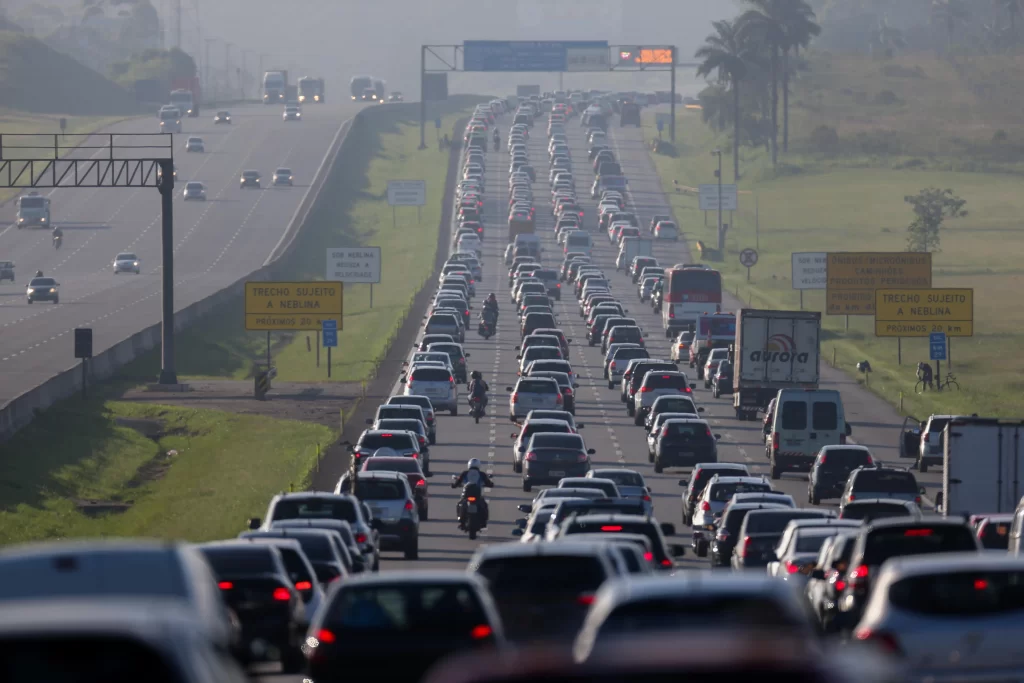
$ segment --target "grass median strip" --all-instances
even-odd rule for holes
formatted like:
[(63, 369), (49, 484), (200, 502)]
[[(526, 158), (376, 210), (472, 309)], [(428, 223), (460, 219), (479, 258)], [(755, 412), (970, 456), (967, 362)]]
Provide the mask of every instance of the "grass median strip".
[(316, 424), (158, 405), (140, 405), (122, 401), (68, 400), (43, 414), (4, 445), (5, 467), (0, 479), (0, 544), (72, 537), (140, 536), (201, 541), (234, 536), (243, 528), (246, 517), (260, 514), (273, 494), (289, 487), (303, 488), (316, 461), (318, 443), (326, 445), (335, 437), (332, 430)]
[[(892, 404), (903, 404), (905, 412), (918, 416), (939, 413), (999, 415), (1019, 415), (1024, 408), (1020, 378), (1024, 360), (1016, 350), (1021, 344), (1024, 310), (1016, 302), (1024, 274), (1017, 256), (1024, 247), (1024, 232), (1019, 231), (1019, 217), (1024, 211), (1024, 197), (1019, 190), (1019, 177), (1003, 174), (873, 168), (843, 167), (839, 159), (824, 166), (811, 156), (790, 155), (786, 160), (788, 170), (773, 173), (762, 149), (742, 149), (739, 211), (723, 218), (730, 223), (723, 261), (711, 264), (722, 271), (728, 289), (747, 305), (760, 308), (797, 309), (800, 298), (791, 281), (791, 253), (801, 251), (905, 251), (907, 227), (914, 215), (904, 198), (928, 187), (950, 188), (967, 201), (968, 217), (946, 222), (942, 231), (942, 251), (933, 255), (933, 287), (972, 287), (975, 291), (975, 337), (953, 339), (950, 352), (962, 392), (916, 395), (914, 391), (916, 363), (929, 358), (928, 338), (902, 339), (902, 365), (897, 364), (897, 339), (875, 337), (873, 316), (851, 316), (848, 330), (843, 316), (824, 316), (823, 357), (863, 382), (855, 366), (860, 360), (870, 361), (873, 371), (868, 379), (869, 387)], [(678, 189), (712, 182), (718, 161), (709, 152), (718, 146), (728, 151), (730, 143), (713, 135), (696, 114), (686, 113), (677, 119), (677, 157), (651, 154), (662, 182), (695, 256), (697, 239), (714, 247), (717, 215), (699, 212), (697, 198)], [(747, 282), (747, 270), (739, 263), (739, 251), (757, 247), (760, 257)], [(805, 309), (824, 311), (824, 291), (804, 292)], [(652, 121), (644, 123), (648, 141), (658, 134)], [(730, 163), (725, 163), (724, 182), (732, 182)]]

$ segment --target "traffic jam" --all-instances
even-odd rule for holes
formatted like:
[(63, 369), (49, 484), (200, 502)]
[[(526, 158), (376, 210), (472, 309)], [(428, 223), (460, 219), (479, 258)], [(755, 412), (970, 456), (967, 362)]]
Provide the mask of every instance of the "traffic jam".
[[(748, 676), (771, 670), (794, 681), (1019, 680), (1022, 668), (1015, 642), (1024, 632), (1024, 561), (1018, 559), (1021, 520), (1009, 515), (959, 513), (975, 501), (929, 498), (911, 468), (889, 464), (856, 439), (838, 390), (819, 388), (820, 315), (801, 311), (728, 310), (719, 271), (689, 259), (683, 226), (639, 196), (630, 174), (642, 172), (618, 120), (635, 106), (630, 94), (574, 91), (491, 101), (478, 107), (465, 128), (452, 213), (452, 240), (420, 333), (392, 389), (349, 448), (353, 464), (332, 491), (281, 492), (233, 538), (199, 544), (122, 541), (37, 544), (0, 550), (0, 574), (8, 587), (1, 626), (6, 680), (243, 680), (267, 664), (312, 681), (650, 681), (691, 675)], [(900, 452), (911, 451), (918, 474), (945, 467), (955, 431), (967, 449), (1003, 439), (1006, 425), (977, 417), (935, 416), (901, 434)], [(734, 458), (736, 434), (742, 434), (750, 457)]]

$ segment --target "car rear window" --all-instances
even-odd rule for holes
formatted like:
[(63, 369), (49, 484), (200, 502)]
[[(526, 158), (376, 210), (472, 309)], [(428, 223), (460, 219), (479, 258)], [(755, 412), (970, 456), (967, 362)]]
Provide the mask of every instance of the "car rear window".
[(531, 376), (544, 377), (549, 377), (557, 382), (560, 387), (571, 387), (571, 382), (567, 373), (562, 372), (544, 371), (539, 371), (531, 374)]
[(804, 430), (807, 426), (807, 404), (802, 401), (784, 401), (781, 413), (782, 430)]
[(358, 444), (359, 448), (366, 449), (378, 449), (382, 448), (403, 449), (413, 448), (413, 439), (409, 434), (405, 433), (393, 432), (395, 433), (377, 434), (367, 434), (362, 437)]
[(845, 469), (850, 470), (868, 465), (872, 462), (870, 455), (867, 451), (859, 449), (837, 449), (831, 448), (822, 456), (822, 462), (830, 468)]
[(294, 498), (290, 497), (278, 501), (273, 508), (272, 520), (297, 519), (334, 519), (351, 522), (358, 521), (353, 501), (344, 499)]
[(442, 382), (448, 382), (451, 377), (451, 373), (447, 369), (441, 368), (423, 367), (419, 367), (412, 370), (411, 379), (415, 381)]
[(655, 371), (664, 372), (670, 372), (675, 371), (676, 367), (674, 363), (638, 363), (634, 365), (631, 376), (631, 382), (634, 388), (638, 388), (646, 373)]
[(661, 397), (656, 400), (656, 408), (658, 413), (669, 413), (673, 412), (686, 413), (697, 413), (696, 406), (691, 399), (683, 397), (673, 397), (668, 399)]
[(539, 433), (572, 433), (567, 423), (543, 423), (539, 424), (527, 422), (521, 433), (524, 441), (534, 434)]
[(917, 494), (918, 488), (914, 475), (909, 472), (889, 470), (881, 470), (863, 469), (856, 474), (852, 490), (856, 492), (861, 491), (912, 494)]
[(551, 327), (557, 324), (552, 314), (542, 313), (531, 313), (526, 316), (525, 325), (529, 326), (535, 329), (542, 327)]
[(936, 525), (897, 526), (875, 529), (869, 532), (865, 544), (863, 563), (870, 565), (880, 565), (886, 560), (893, 557), (949, 552), (977, 551), (978, 547), (974, 536), (966, 526), (944, 524)]
[(603, 566), (597, 558), (584, 555), (547, 555), (543, 556), (484, 559), (476, 571), (488, 580), (492, 594), (500, 600), (504, 596), (523, 594), (532, 596), (531, 601), (536, 600), (536, 595), (547, 595), (562, 596), (594, 591), (603, 583), (606, 577)]
[(418, 461), (412, 458), (390, 458), (370, 457), (364, 464), (364, 471), (395, 471), (405, 473), (412, 473), (419, 474), (421, 470)]
[(812, 406), (812, 419), (813, 429), (825, 431), (835, 431), (838, 427), (838, 407), (836, 403), (829, 401), (815, 401)]
[[(698, 422), (678, 422), (670, 420), (664, 423), (663, 428), (663, 436), (667, 436), (676, 437), (681, 440), (705, 441), (711, 437), (709, 429), (706, 424)], [(753, 490), (762, 490), (760, 489), (750, 489)]]
[(558, 280), (559, 276), (558, 272), (554, 270), (546, 269), (542, 269), (534, 272), (534, 276), (539, 278), (543, 280)]
[(400, 500), (405, 499), (406, 495), (405, 488), (400, 481), (394, 480), (384, 480), (367, 477), (360, 477), (358, 481), (357, 492), (357, 496), (362, 500)]
[(799, 535), (796, 541), (795, 553), (813, 553), (817, 554), (820, 550), (826, 539), (834, 535), (834, 533), (825, 533), (816, 533), (803, 535)]
[(463, 636), (468, 640), (475, 626), (488, 625), (487, 615), (474, 591), (466, 585), (452, 584), (424, 584), (411, 581), (406, 585), (344, 587), (330, 603), (323, 621), (324, 628), (343, 633), (342, 637), (349, 641), (353, 639), (378, 640), (382, 633), (416, 634), (420, 637)]
[(423, 413), (418, 407), (404, 407), (392, 404), (388, 405), (378, 406), (377, 419), (407, 419), (421, 421)]
[(656, 372), (652, 372), (645, 377), (643, 381), (643, 386), (652, 389), (660, 389), (664, 388), (679, 389), (688, 387), (686, 375), (678, 374)]
[(965, 617), (1013, 613), (1024, 611), (1024, 571), (1010, 571), (985, 570), (942, 573), (909, 577), (894, 583), (889, 590), (888, 597), (894, 606), (914, 613), (937, 617)]
[(526, 360), (558, 359), (562, 359), (561, 349), (557, 346), (536, 346), (526, 350), (523, 355)]
[[(77, 683), (109, 683), (123, 681), (145, 681), (149, 683), (180, 683), (186, 679), (176, 669), (178, 661), (143, 643), (140, 636), (125, 637), (112, 635), (61, 634), (57, 632), (15, 633), (5, 635), (0, 641), (0, 675), (6, 683), (29, 683), (39, 681), (73, 681)], [(212, 657), (212, 650), (191, 649), (193, 656)]]
[(271, 548), (266, 546), (242, 546), (244, 547), (200, 548), (204, 556), (217, 576), (236, 576), (242, 574), (250, 574), (273, 573), (277, 571), (278, 567), (273, 558), (273, 552)]
[(710, 500), (716, 502), (727, 502), (737, 493), (766, 492), (771, 491), (771, 485), (766, 483), (742, 482), (726, 482), (712, 484), (708, 495)]
[(636, 358), (649, 358), (649, 352), (643, 348), (625, 348), (616, 350), (616, 351), (612, 357), (612, 360), (619, 362)]
[(778, 511), (757, 511), (747, 516), (746, 521), (747, 526), (746, 533), (781, 533), (792, 519), (820, 519), (825, 517), (825, 513), (806, 510), (780, 510)]
[(516, 387), (516, 392), (547, 394), (554, 394), (559, 393), (558, 385), (554, 380), (546, 379), (521, 379)]
[(911, 516), (911, 513), (906, 506), (892, 503), (860, 503), (854, 502), (845, 506), (841, 515), (842, 519), (863, 520), (868, 520), (879, 519), (889, 517), (898, 517)]
[(579, 434), (565, 433), (543, 432), (535, 434), (531, 437), (530, 446), (535, 447), (561, 448), (570, 449), (584, 449), (584, 443), (582, 438)]
[(452, 314), (438, 313), (431, 316), (427, 323), (428, 327), (436, 325), (448, 325), (457, 326), (457, 320)]
[(644, 486), (645, 482), (643, 478), (639, 473), (624, 471), (601, 471), (600, 478), (612, 480), (618, 486)]
[(423, 432), (423, 425), (420, 420), (402, 419), (384, 419), (378, 421), (377, 429), (386, 430), (403, 430), (417, 432)]
[(803, 631), (803, 624), (790, 616), (790, 612), (771, 599), (754, 595), (702, 595), (698, 593), (682, 598), (663, 598), (632, 601), (614, 610), (601, 625), (598, 638), (625, 636), (643, 632), (670, 631), (681, 629), (702, 631), (710, 627), (761, 628), (776, 629), (780, 627)]
[(610, 336), (617, 342), (624, 342), (639, 341), (642, 337), (642, 333), (639, 327), (623, 326), (616, 326), (610, 329)]

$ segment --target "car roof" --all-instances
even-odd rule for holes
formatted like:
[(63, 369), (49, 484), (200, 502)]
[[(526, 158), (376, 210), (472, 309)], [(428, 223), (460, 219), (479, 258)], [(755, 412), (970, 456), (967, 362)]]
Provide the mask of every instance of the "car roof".
[(721, 484), (726, 483), (765, 483), (766, 481), (764, 475), (735, 476), (723, 476), (719, 474), (714, 474), (708, 484), (715, 483)]
[(64, 636), (75, 634), (86, 637), (101, 635), (124, 634), (141, 640), (161, 651), (166, 651), (170, 629), (178, 629), (182, 632), (194, 632), (202, 624), (193, 609), (178, 600), (153, 596), (123, 598), (105, 595), (94, 598), (58, 598), (30, 599), (4, 604), (3, 618), (0, 622), (0, 637), (10, 636), (23, 637), (35, 635), (49, 636), (59, 631)]
[(1000, 552), (953, 552), (922, 555), (901, 556), (887, 560), (883, 568), (883, 573), (899, 574), (903, 576), (944, 573), (960, 570), (1004, 570), (1019, 571), (1024, 570), (1024, 557)]
[[(418, 570), (399, 570), (383, 572), (363, 573), (347, 577), (344, 582), (345, 587), (357, 585), (363, 587), (370, 585), (423, 584), (450, 584), (454, 585), (471, 584), (483, 591), (486, 584), (479, 577), (462, 570), (416, 569)], [(533, 544), (512, 544), (507, 544), (515, 547)]]
[(591, 556), (603, 550), (602, 542), (594, 542), (561, 540), (557, 543), (501, 543), (482, 546), (476, 551), (469, 564), (471, 572), (482, 562), (486, 560), (502, 558), (575, 555), (576, 556)]

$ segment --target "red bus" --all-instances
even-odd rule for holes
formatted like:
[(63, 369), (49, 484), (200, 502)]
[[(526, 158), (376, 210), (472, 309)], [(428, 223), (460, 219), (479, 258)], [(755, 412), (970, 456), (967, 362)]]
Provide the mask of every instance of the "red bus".
[(722, 281), (720, 272), (713, 270), (702, 264), (677, 264), (666, 271), (662, 315), (666, 336), (670, 337), (684, 329), (696, 330), (698, 319), (703, 315), (721, 312), (722, 296)]

